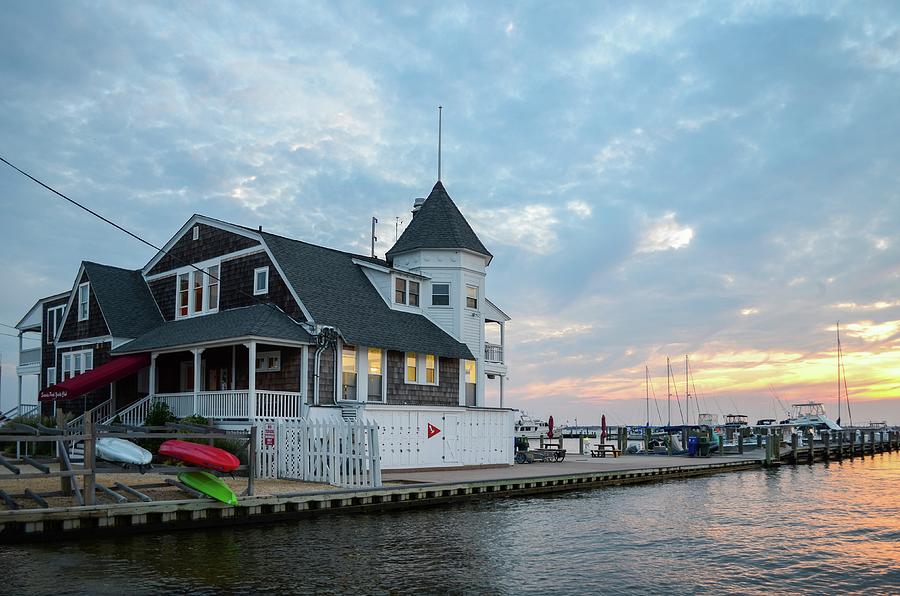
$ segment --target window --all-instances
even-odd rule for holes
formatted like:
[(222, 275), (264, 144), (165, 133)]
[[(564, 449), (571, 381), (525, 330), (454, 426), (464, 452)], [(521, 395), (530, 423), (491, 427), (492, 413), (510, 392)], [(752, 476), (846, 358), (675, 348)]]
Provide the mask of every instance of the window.
[(47, 343), (53, 343), (57, 332), (62, 322), (62, 316), (66, 306), (60, 306), (48, 309), (47, 316)]
[(176, 317), (178, 318), (203, 314), (217, 311), (219, 307), (220, 295), (220, 286), (219, 277), (221, 269), (220, 264), (214, 264), (203, 269), (184, 272), (178, 275), (176, 285)]
[(89, 317), (89, 283), (84, 283), (79, 285), (78, 290), (78, 321), (86, 321)]
[(436, 384), (436, 360), (435, 356), (430, 354), (425, 356), (425, 368), (426, 378), (425, 380), (426, 384)]
[(419, 289), (420, 283), (413, 281), (409, 281), (409, 300), (408, 302), (410, 306), (419, 306)]
[(383, 381), (383, 353), (381, 349), (377, 348), (368, 348), (368, 385), (367, 400), (379, 402), (383, 401), (382, 381)]
[(256, 372), (277, 372), (281, 370), (281, 355), (280, 351), (270, 351), (268, 352), (258, 352), (256, 356)]
[(467, 406), (475, 406), (476, 402), (476, 362), (472, 360), (464, 360), (465, 381), (465, 402)]
[(355, 347), (344, 345), (342, 349), (342, 398), (345, 400), (351, 400), (355, 401), (357, 398), (357, 353)]
[(417, 383), (418, 379), (417, 370), (417, 355), (414, 353), (407, 353), (406, 356), (407, 363), (406, 366), (407, 370), (406, 377), (406, 383)]
[[(407, 369), (405, 381), (408, 384), (418, 384), (439, 385), (439, 380), (438, 358), (434, 355), (428, 354), (406, 353), (406, 369)], [(419, 375), (420, 371), (424, 371), (424, 375)]]
[(192, 232), (192, 239), (195, 241), (199, 239), (199, 226), (194, 226)]
[(65, 381), (69, 378), (79, 375), (93, 368), (93, 350), (80, 350), (82, 351), (67, 352), (62, 355), (62, 371), (61, 380)]
[(50, 386), (56, 383), (56, 367), (48, 367), (46, 370), (46, 383), (45, 388)]
[(218, 309), (219, 301), (219, 265), (213, 265), (207, 269), (207, 282), (208, 286), (207, 297), (207, 310), (213, 311)]
[(395, 303), (402, 304), (406, 304), (406, 289), (407, 283), (405, 279), (401, 278), (396, 278), (395, 283)]
[(262, 267), (254, 270), (254, 295), (268, 294), (269, 278), (269, 267)]
[(450, 306), (450, 285), (446, 283), (432, 283), (432, 306)]
[(178, 276), (178, 315), (183, 317), (189, 315), (189, 293), (190, 273), (185, 273)]
[(467, 286), (466, 307), (472, 309), (478, 309), (478, 288), (473, 286)]

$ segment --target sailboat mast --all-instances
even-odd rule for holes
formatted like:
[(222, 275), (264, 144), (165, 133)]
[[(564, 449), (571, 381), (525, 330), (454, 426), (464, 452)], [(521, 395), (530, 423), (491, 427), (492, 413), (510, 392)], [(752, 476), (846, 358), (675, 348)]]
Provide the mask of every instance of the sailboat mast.
[(690, 395), (688, 383), (688, 356), (686, 353), (685, 358), (685, 383), (686, 405), (686, 418), (689, 425), (690, 423)]
[(671, 371), (670, 360), (667, 355), (667, 396), (668, 422), (667, 426), (671, 426)]
[(645, 383), (646, 403), (647, 427), (651, 426), (650, 425), (650, 421), (649, 398), (649, 367), (645, 364)]
[(841, 358), (842, 360), (839, 327), (839, 320), (836, 325), (837, 341), (837, 365), (838, 369), (837, 382), (837, 401), (838, 411), (837, 422), (840, 426), (841, 416)]

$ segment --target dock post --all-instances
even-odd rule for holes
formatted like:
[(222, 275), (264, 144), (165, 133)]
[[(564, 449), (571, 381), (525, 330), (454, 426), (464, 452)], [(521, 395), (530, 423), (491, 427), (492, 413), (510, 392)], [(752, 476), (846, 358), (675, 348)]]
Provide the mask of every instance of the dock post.
[(673, 434), (671, 431), (667, 431), (667, 435), (668, 439), (667, 443), (668, 455), (671, 456), (673, 455)]
[(765, 464), (767, 467), (771, 466), (772, 460), (772, 435), (766, 435), (765, 442)]
[(812, 429), (809, 429), (806, 434), (807, 434), (808, 448), (808, 455), (807, 453), (808, 460), (808, 464), (812, 464), (814, 461), (814, 434)]
[(783, 433), (782, 429), (778, 429), (775, 435), (775, 442), (773, 448), (775, 459), (780, 462), (781, 459), (781, 445), (783, 441)]
[(651, 431), (648, 426), (644, 431), (644, 451), (648, 453), (650, 452)]
[[(57, 453), (60, 471), (65, 470), (65, 459), (61, 450), (69, 448), (67, 443), (63, 441), (56, 441)], [(72, 491), (71, 482), (69, 477), (60, 477), (60, 489), (64, 497), (65, 496), (72, 496)], [(61, 408), (57, 408), (56, 413), (56, 425), (58, 429), (63, 430), (65, 429), (65, 416), (63, 411)]]
[(742, 455), (744, 454), (744, 435), (741, 431), (738, 435), (738, 453)]
[(839, 431), (837, 436), (838, 440), (838, 444), (837, 455), (839, 461), (843, 461), (844, 439), (844, 434), (845, 434), (843, 430)]
[(720, 434), (718, 437), (718, 453), (719, 457), (724, 456), (724, 439)]
[(762, 447), (762, 435), (758, 434), (756, 436), (757, 449), (761, 449)]
[(799, 437), (797, 433), (792, 433), (791, 438), (791, 447), (792, 451), (791, 454), (791, 459), (792, 463), (796, 465), (798, 462), (798, 455)]
[(823, 458), (826, 462), (830, 460), (830, 432), (826, 431), (822, 435), (824, 443), (824, 453)]
[(254, 496), (254, 485), (256, 470), (257, 446), (257, 426), (252, 424), (250, 431), (250, 440), (248, 446), (248, 479), (247, 492), (248, 496)]
[(624, 455), (627, 448), (627, 427), (619, 427), (618, 432), (618, 446), (620, 453)]
[(875, 453), (875, 442), (874, 438), (875, 436), (875, 432), (870, 430), (869, 437), (870, 448), (870, 452), (873, 456)]
[(90, 473), (84, 476), (84, 505), (95, 505), (95, 482), (96, 478), (95, 473), (96, 464), (95, 451), (96, 438), (95, 434), (94, 423), (92, 419), (92, 411), (89, 410), (84, 413), (83, 422), (84, 433), (86, 437), (84, 441), (84, 455), (83, 468), (89, 468)]

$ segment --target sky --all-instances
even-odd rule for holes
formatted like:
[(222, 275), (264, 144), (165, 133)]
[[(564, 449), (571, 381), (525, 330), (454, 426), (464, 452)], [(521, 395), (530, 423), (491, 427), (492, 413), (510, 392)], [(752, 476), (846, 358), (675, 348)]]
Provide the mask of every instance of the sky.
[[(436, 179), (437, 105), (443, 105), (443, 183), (494, 257), (489, 269), (486, 294), (512, 317), (506, 328), (509, 375), (505, 403), (543, 417), (597, 424), (603, 413), (614, 423), (645, 421), (645, 365), (652, 378), (651, 422), (668, 419), (666, 358), (670, 356), (680, 398), (670, 400), (676, 424), (685, 408), (684, 355), (690, 356), (692, 412), (743, 413), (755, 418), (784, 416), (780, 402), (815, 399), (836, 418), (837, 369), (835, 324), (840, 321), (853, 420), (900, 420), (900, 17), (894, 2), (488, 3), (129, 3), (99, 2), (7, 2), (0, 24), (0, 155), (156, 244), (163, 244), (195, 212), (345, 250), (368, 252), (371, 216), (379, 219), (377, 252), (382, 256), (394, 241), (397, 218), (407, 223), (413, 198), (427, 195)], [(39, 297), (70, 289), (81, 259), (138, 269), (152, 257), (152, 251), (5, 168), (0, 173), (0, 323), (14, 325)], [(16, 339), (1, 334), (3, 407), (15, 404)]]

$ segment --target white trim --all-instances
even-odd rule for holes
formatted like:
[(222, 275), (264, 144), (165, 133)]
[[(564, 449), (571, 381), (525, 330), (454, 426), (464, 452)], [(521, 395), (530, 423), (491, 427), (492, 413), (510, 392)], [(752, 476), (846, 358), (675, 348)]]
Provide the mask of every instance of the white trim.
[[(187, 266), (176, 270), (175, 293), (175, 320), (184, 319), (218, 313), (221, 300), (222, 294), (221, 276), (222, 272), (221, 262), (215, 259), (205, 261), (194, 266)], [(180, 281), (185, 274), (188, 280), (187, 293), (187, 314), (181, 314), (181, 296)], [(201, 307), (199, 311), (195, 310), (195, 301), (196, 279), (197, 275), (201, 276)], [(218, 285), (218, 294), (215, 308), (208, 308), (210, 285)], [(215, 284), (211, 284), (212, 278), (208, 272), (213, 267), (217, 268)]]
[[(252, 335), (250, 336), (243, 336), (214, 341), (193, 343), (161, 348), (151, 348), (153, 354), (159, 354), (183, 352), (196, 347), (212, 348), (217, 347), (225, 347), (235, 345), (244, 344), (251, 341), (255, 341), (267, 345), (289, 347), (295, 347), (310, 346), (315, 344), (288, 340), (269, 338), (262, 336)], [(133, 353), (141, 353), (151, 351), (147, 349), (143, 349), (132, 352), (126, 351), (119, 352), (114, 356)]]
[(351, 260), (356, 265), (385, 273), (397, 273), (418, 278), (425, 280), (432, 279), (429, 275), (412, 271), (411, 270), (398, 267), (388, 267), (353, 257)]
[(162, 248), (141, 270), (147, 280), (147, 274), (192, 227), (197, 224), (203, 224), (208, 226), (215, 227), (249, 238), (262, 242), (259, 235), (238, 226), (221, 221), (212, 219), (202, 215), (195, 214), (179, 229)]
[[(268, 265), (263, 267), (255, 268), (253, 275), (253, 295), (255, 296), (268, 294), (269, 290), (269, 269)], [(265, 272), (265, 284), (264, 288), (258, 288), (257, 285), (258, 276), (260, 272)]]
[(290, 293), (295, 300), (298, 306), (306, 319), (307, 324), (313, 326), (317, 324), (309, 311), (300, 299), (295, 290), (267, 245), (262, 238), (261, 241), (267, 255)]
[[(230, 253), (196, 264), (196, 266), (200, 267), (209, 262), (217, 260), (222, 263), (244, 257), (266, 252), (264, 246), (255, 246)], [(182, 269), (193, 269), (192, 265), (178, 267), (179, 269), (173, 269), (165, 272), (144, 276), (145, 281), (150, 282), (174, 276)]]
[[(90, 315), (90, 281), (87, 282), (79, 283), (77, 290), (77, 322), (89, 321)], [(84, 300), (82, 303), (82, 289), (86, 289)], [(81, 305), (85, 306), (83, 315)]]
[[(57, 377), (56, 372), (57, 368), (54, 362), (54, 366), (46, 368), (45, 372), (46, 376), (46, 384), (44, 388), (46, 388), (56, 384), (56, 379)], [(52, 371), (52, 379), (51, 375), (50, 371)]]
[[(451, 301), (453, 283), (449, 281), (433, 281), (429, 284), (430, 294), (430, 303), (427, 308), (452, 309), (452, 299)], [(434, 304), (434, 286), (439, 285), (447, 286), (447, 304)]]
[[(66, 371), (74, 373), (75, 369), (74, 364), (76, 356), (80, 356), (80, 367), (77, 369), (81, 375), (94, 368), (94, 349), (87, 349), (83, 350), (74, 350), (63, 353), (61, 362), (59, 378), (63, 381), (78, 375), (73, 374), (66, 378)], [(87, 367), (87, 355), (90, 354), (91, 363), (90, 367)], [(67, 356), (69, 361), (69, 368), (65, 366)]]
[[(47, 338), (46, 344), (53, 344), (56, 332), (64, 321), (63, 316), (65, 312), (65, 304), (46, 308)], [(59, 314), (54, 322), (53, 334), (51, 336), (49, 326), (51, 315), (58, 310)]]
[(192, 240), (196, 241), (199, 240), (199, 225), (195, 225), (192, 229)]
[(57, 342), (54, 346), (58, 349), (101, 343), (110, 342), (114, 340), (113, 336), (109, 335), (103, 336), (95, 336), (93, 337), (67, 341), (63, 342)]
[[(403, 376), (404, 384), (411, 385), (440, 386), (440, 368), (439, 364), (440, 358), (437, 354), (431, 354), (408, 352), (403, 352)], [(408, 356), (412, 354), (416, 356), (416, 381), (409, 381), (407, 376), (408, 372)], [(435, 378), (434, 382), (426, 382), (427, 371), (426, 368), (427, 356), (432, 356), (434, 359), (434, 364)]]
[[(36, 309), (40, 308), (43, 310), (42, 306), (48, 302), (62, 298), (70, 295), (71, 291), (67, 291), (51, 296), (38, 300), (17, 323), (15, 327), (16, 329), (21, 330), (32, 329), (33, 325), (23, 325)], [(43, 326), (43, 319), (42, 324)]]
[[(464, 248), (449, 248), (427, 247), (420, 247), (411, 249), (396, 253), (389, 257), (392, 262), (402, 255), (414, 252), (429, 250), (445, 252), (450, 252), (467, 253), (487, 260), (484, 266), (488, 266), (492, 261), (493, 257)], [(466, 269), (464, 266), (462, 269)]]
[[(54, 343), (58, 345), (59, 343), (59, 339), (64, 328), (73, 303), (75, 301), (77, 294), (77, 289), (80, 284), (80, 280), (85, 274), (84, 261), (81, 263), (72, 288), (69, 293), (69, 298), (66, 304), (66, 308), (63, 315), (63, 324), (58, 327), (56, 336), (54, 338)], [(100, 301), (98, 300), (98, 307), (104, 320), (104, 324), (109, 332), (110, 328), (100, 305)]]

